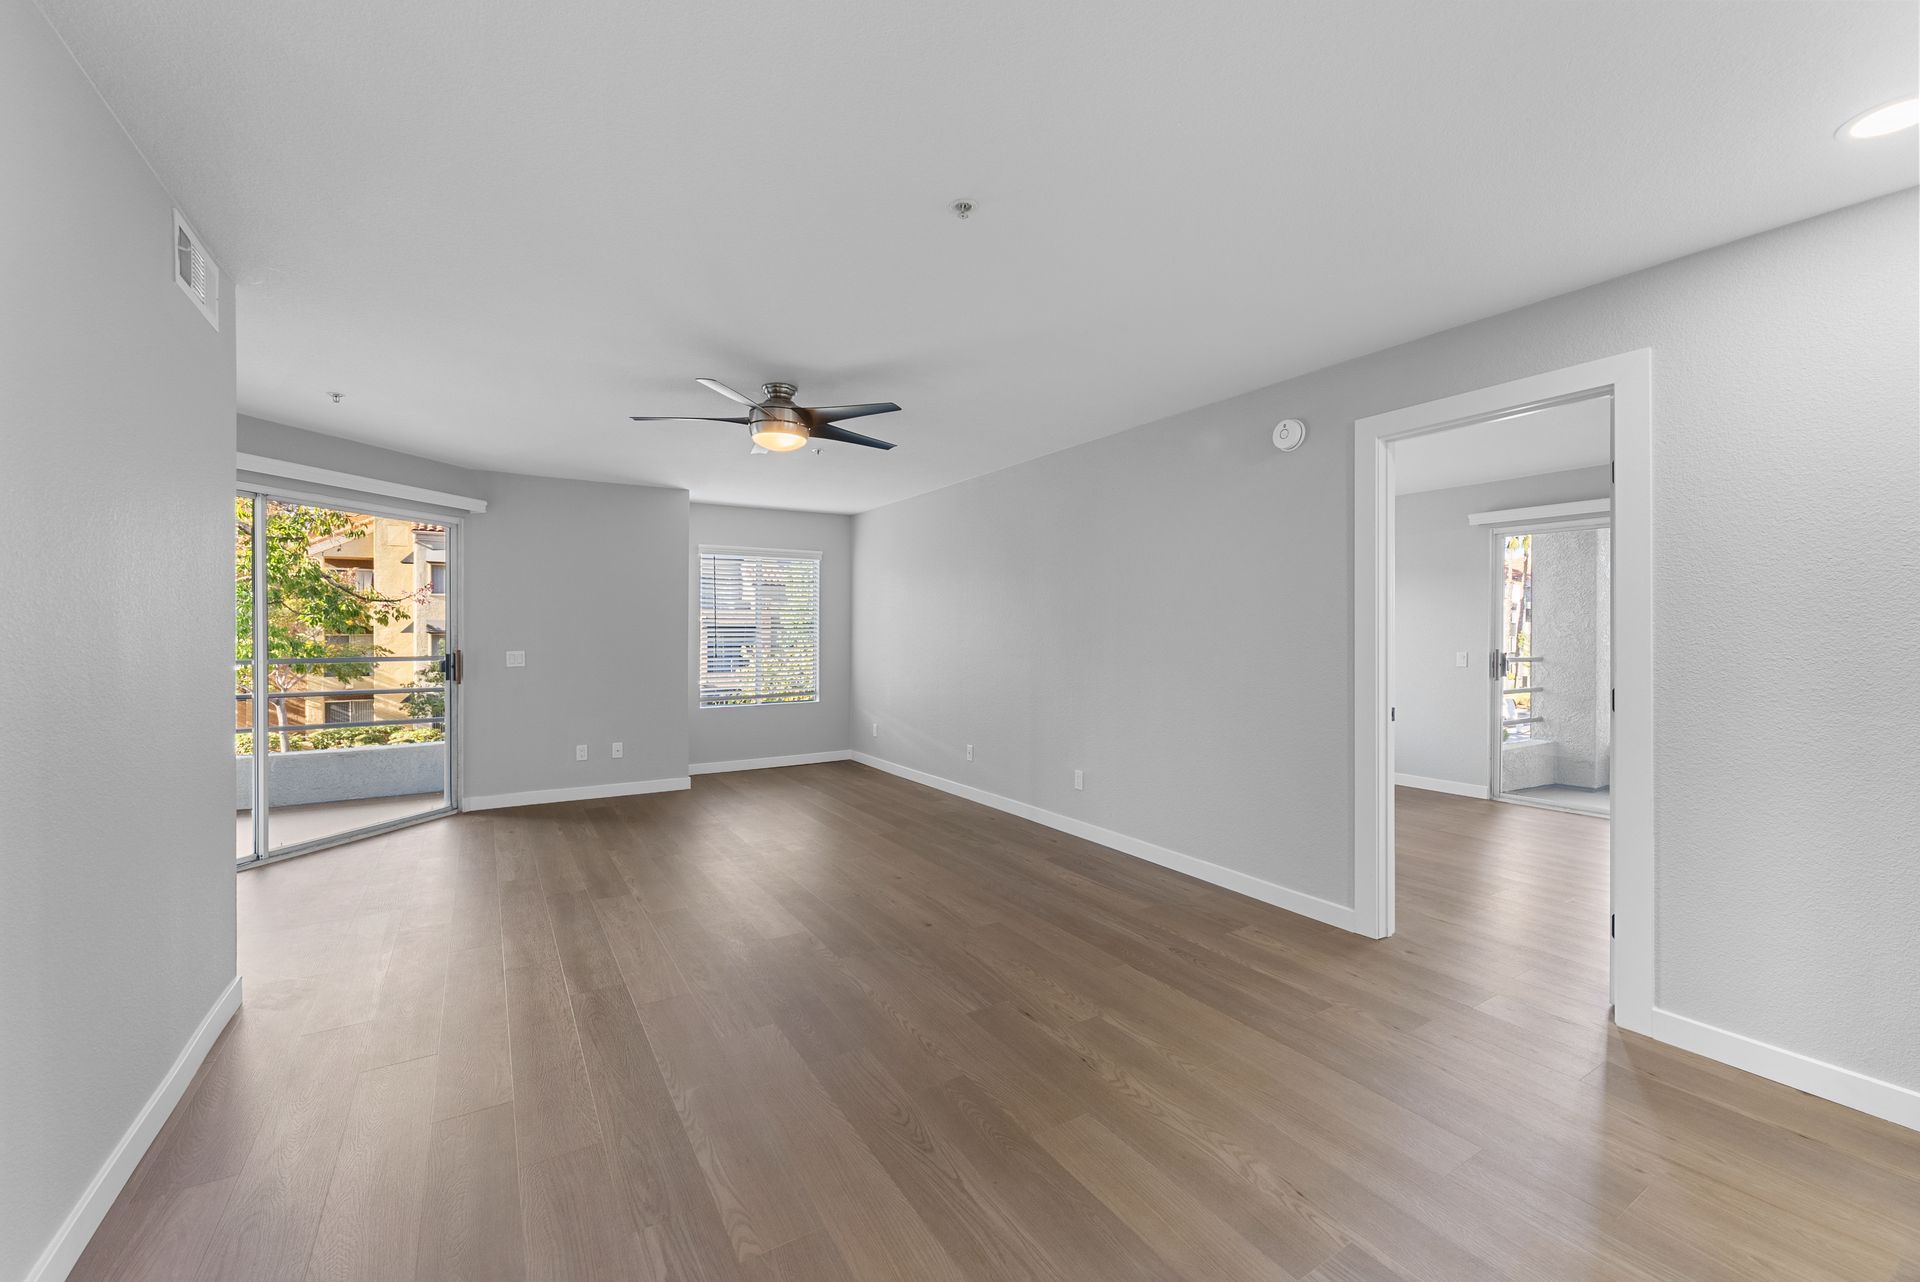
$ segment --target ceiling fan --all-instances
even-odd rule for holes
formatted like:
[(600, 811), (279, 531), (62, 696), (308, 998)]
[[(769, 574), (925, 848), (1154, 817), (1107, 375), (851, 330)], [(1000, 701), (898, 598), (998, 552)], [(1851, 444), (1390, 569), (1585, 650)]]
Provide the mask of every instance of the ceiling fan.
[(749, 408), (748, 414), (731, 417), (659, 416), (632, 416), (633, 421), (696, 421), (747, 425), (756, 452), (786, 452), (800, 449), (812, 441), (832, 441), (886, 450), (894, 448), (894, 444), (839, 427), (837, 421), (899, 411), (901, 407), (891, 402), (814, 407), (797, 406), (793, 400), (798, 387), (788, 382), (770, 382), (763, 385), (763, 398), (757, 401), (712, 378), (699, 378), (694, 381)]

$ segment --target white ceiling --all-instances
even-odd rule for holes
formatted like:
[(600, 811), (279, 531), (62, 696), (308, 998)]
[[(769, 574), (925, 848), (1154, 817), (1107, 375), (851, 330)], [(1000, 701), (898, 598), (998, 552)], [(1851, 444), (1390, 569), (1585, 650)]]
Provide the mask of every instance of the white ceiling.
[(1408, 494), (1603, 465), (1611, 460), (1611, 398), (1599, 397), (1507, 418), (1471, 424), (1396, 442), (1393, 446), (1393, 478), (1395, 493)]
[[(1912, 136), (1843, 145), (1832, 131), (1863, 108), (1915, 90), (1916, 7), (1909, 3), (1630, 3), (1062, 0), (959, 4), (441, 0), (40, 0), (240, 288), (240, 404), (246, 412), (472, 466), (687, 486), (700, 500), (860, 511), (1450, 326), (1920, 181)], [(901, 447), (750, 458), (736, 428), (628, 423), (628, 413), (727, 414), (731, 405), (691, 383), (702, 374), (750, 389), (771, 378), (798, 382), (803, 403), (896, 399), (906, 412), (854, 424)], [(980, 203), (965, 224), (945, 212), (962, 195)]]

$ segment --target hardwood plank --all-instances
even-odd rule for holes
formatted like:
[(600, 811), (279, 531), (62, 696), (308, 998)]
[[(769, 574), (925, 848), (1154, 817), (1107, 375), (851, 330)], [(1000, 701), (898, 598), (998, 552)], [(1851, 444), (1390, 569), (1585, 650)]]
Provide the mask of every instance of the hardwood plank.
[(547, 895), (547, 904), (561, 966), (571, 992), (583, 992), (620, 985), (622, 977), (593, 907), (593, 900), (585, 891)]
[(394, 909), (358, 915), (351, 920), (338, 962), (321, 977), (310, 1005), (304, 1031), (311, 1032), (369, 1021), (376, 1017), (381, 989), (394, 947), (398, 940), (402, 914)]
[(235, 1182), (219, 1225), (208, 1242), (197, 1276), (221, 1282), (267, 1282), (304, 1277), (315, 1230), (321, 1216), (365, 1050), (370, 1025), (362, 1024), (305, 1035), (292, 1046), (293, 1070)]
[(788, 1158), (802, 1177), (848, 1267), (848, 1278), (888, 1282), (902, 1278), (954, 1280), (965, 1276), (825, 1094), (798, 1055), (776, 1028), (758, 1028), (748, 1031), (749, 1053), (762, 1067), (770, 1114), (785, 1143)]
[(573, 997), (604, 1143), (603, 1149), (615, 1192), (634, 1230), (656, 1229), (655, 1240), (670, 1266), (701, 1276), (731, 1277), (736, 1259), (733, 1246), (639, 1018), (624, 989), (584, 992)]
[(441, 1018), (444, 1005), (450, 931), (444, 923), (404, 927), (396, 939), (383, 976), (365, 1050), (367, 1067), (377, 1067), (435, 1054), (439, 1047)]
[(413, 1276), (429, 1143), (436, 1064), (429, 1056), (360, 1073), (307, 1269), (308, 1282), (360, 1279), (405, 1281)]
[(657, 930), (639, 901), (624, 893), (615, 897), (595, 898), (593, 905), (622, 979), (636, 1004), (642, 1005), (688, 992), (686, 983), (675, 967)]
[(788, 1161), (756, 1088), (752, 1065), (738, 1062), (738, 1047), (725, 1044), (690, 997), (682, 996), (640, 1007), (638, 1011), (667, 1089), (738, 1259), (768, 1254), (782, 1244), (814, 1231), (820, 1225), (799, 1176)]
[(823, 1232), (815, 1232), (781, 1245), (768, 1254), (751, 1259), (743, 1276), (750, 1282), (842, 1282), (850, 1276), (848, 1266), (828, 1235)]
[(527, 1278), (535, 1282), (624, 1282), (661, 1276), (642, 1237), (622, 1211), (601, 1149), (597, 1144), (551, 1157), (520, 1169)]
[(439, 1054), (436, 1059), (438, 1074), (433, 1108), (435, 1119), (449, 1118), (508, 1102), (513, 1094), (506, 985), (497, 939), (493, 945), (457, 952), (449, 961)]
[(421, 1282), (515, 1282), (527, 1276), (512, 1104), (508, 1103), (435, 1122), (433, 1127), (415, 1277)]
[(519, 1160), (523, 1167), (600, 1141), (600, 1132), (572, 1010), (557, 963), (552, 966), (530, 966), (506, 970), (509, 1043)]
[(521, 878), (502, 883), (500, 891), (501, 935), (504, 965), (507, 970), (535, 966), (559, 967), (559, 953), (550, 919), (546, 909), (544, 893), (536, 879)]
[(1188, 1191), (1090, 1117), (1080, 1117), (1043, 1133), (1038, 1140), (1070, 1173), (1145, 1237), (1151, 1247), (1185, 1276), (1287, 1282), (1292, 1276), (1249, 1244)]
[(66, 1282), (136, 1282), (140, 1279), (193, 1278), (224, 1213), (237, 1176), (176, 1189), (156, 1191), (143, 1199), (115, 1206), (116, 1215), (103, 1223), (68, 1276)]
[(860, 1051), (813, 1067), (837, 1106), (956, 1263), (968, 1276), (1015, 1280), (1066, 1279), (1044, 1249), (994, 1191), (990, 1180), (976, 1171), (964, 1156), (945, 1145), (920, 1116), (912, 1098), (869, 1056)]
[(462, 833), (463, 845), (457, 860), (450, 914), (450, 951), (457, 953), (480, 947), (497, 947), (500, 937), (500, 887), (494, 827), (482, 823), (468, 823)]

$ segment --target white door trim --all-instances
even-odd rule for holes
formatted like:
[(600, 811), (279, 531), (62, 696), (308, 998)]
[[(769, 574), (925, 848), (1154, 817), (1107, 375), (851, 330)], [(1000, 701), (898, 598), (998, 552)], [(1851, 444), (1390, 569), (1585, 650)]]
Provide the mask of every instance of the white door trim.
[(1483, 512), (1468, 514), (1468, 523), (1473, 526), (1498, 525), (1513, 523), (1557, 523), (1570, 519), (1610, 513), (1610, 499), (1596, 499)]
[(1654, 908), (1651, 521), (1652, 352), (1644, 349), (1359, 419), (1355, 422), (1354, 630), (1354, 901), (1356, 930), (1377, 939), (1394, 931), (1393, 730), (1389, 719), (1394, 527), (1391, 442), (1518, 412), (1610, 394), (1613, 398), (1612, 655), (1617, 696), (1612, 735), (1611, 889), (1616, 918), (1612, 968), (1615, 1022), (1635, 1032), (1650, 1033), (1654, 1000)]

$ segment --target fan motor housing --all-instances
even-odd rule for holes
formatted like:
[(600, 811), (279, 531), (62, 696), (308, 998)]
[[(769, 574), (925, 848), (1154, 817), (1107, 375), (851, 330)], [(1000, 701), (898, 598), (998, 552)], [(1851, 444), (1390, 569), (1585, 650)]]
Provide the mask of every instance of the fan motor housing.
[(764, 422), (778, 422), (790, 424), (804, 431), (807, 426), (806, 416), (799, 408), (789, 405), (771, 404), (751, 409), (749, 413), (749, 425), (751, 430)]

